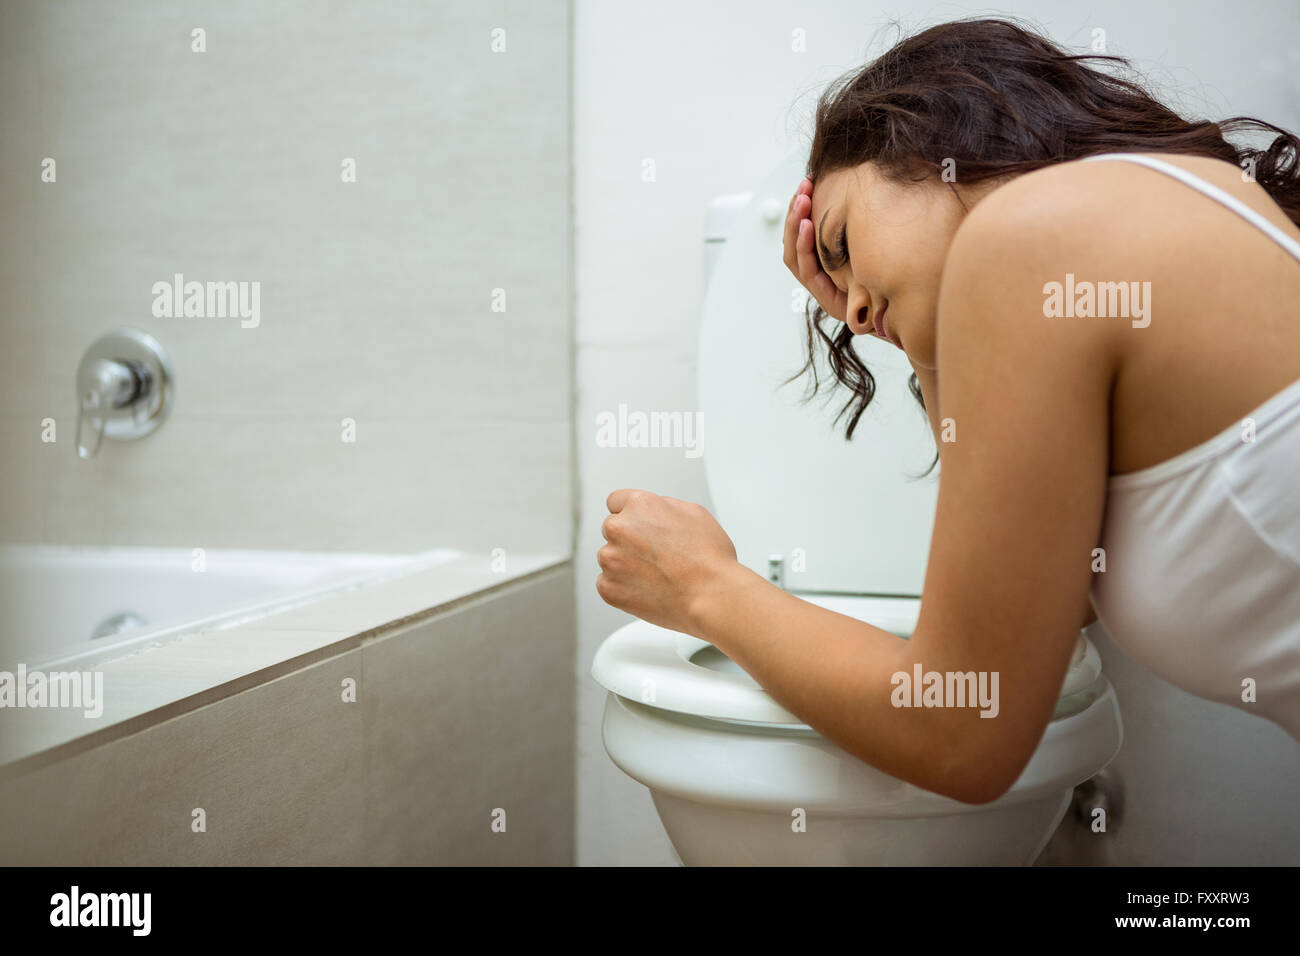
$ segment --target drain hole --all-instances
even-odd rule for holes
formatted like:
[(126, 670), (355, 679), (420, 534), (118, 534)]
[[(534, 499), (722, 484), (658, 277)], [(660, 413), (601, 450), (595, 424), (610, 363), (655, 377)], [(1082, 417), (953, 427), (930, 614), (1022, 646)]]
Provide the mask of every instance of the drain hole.
[(147, 625), (148, 621), (143, 617), (131, 611), (125, 611), (110, 616), (102, 621), (94, 628), (90, 639), (93, 640), (121, 633)]

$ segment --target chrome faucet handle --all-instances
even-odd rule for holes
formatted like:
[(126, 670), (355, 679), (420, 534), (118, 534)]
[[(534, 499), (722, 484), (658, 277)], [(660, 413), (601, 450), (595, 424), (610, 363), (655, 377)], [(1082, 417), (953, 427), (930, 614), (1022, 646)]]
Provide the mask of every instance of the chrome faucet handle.
[(93, 457), (98, 451), (104, 434), (106, 416), (112, 410), (130, 406), (148, 387), (142, 376), (130, 365), (122, 361), (96, 358), (82, 363), (78, 376), (79, 407), (77, 429), (77, 448), (79, 457), (85, 459)]
[(173, 385), (170, 365), (160, 344), (148, 334), (132, 329), (124, 329), (106, 334), (88, 348), (79, 365), (76, 384), (78, 400), (77, 449), (79, 458), (88, 459), (96, 455), (105, 436), (120, 440), (139, 438), (153, 431), (162, 423), (172, 404)]

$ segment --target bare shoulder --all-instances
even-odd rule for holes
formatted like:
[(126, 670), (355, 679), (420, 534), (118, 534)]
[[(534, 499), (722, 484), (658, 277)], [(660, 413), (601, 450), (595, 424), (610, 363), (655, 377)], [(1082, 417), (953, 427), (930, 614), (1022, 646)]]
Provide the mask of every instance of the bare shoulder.
[[(1223, 276), (1267, 286), (1268, 269), (1291, 269), (1282, 252), (1260, 238), (1257, 228), (1231, 210), (1166, 172), (1129, 161), (1068, 161), (1021, 175), (995, 188), (976, 204), (955, 234), (946, 259), (940, 294), (940, 328), (962, 322), (963, 309), (942, 309), (943, 302), (960, 303), (981, 296), (1000, 296), (1008, 309), (1022, 315), (1057, 286), (1072, 288), (1076, 279), (1111, 289), (1158, 287), (1164, 314), (1183, 316), (1232, 308), (1234, 292)], [(1300, 238), (1300, 232), (1265, 191), (1232, 163), (1208, 157), (1162, 154), (1141, 154), (1182, 169), (1246, 204), (1286, 232)], [(1117, 347), (1127, 322), (1093, 322), (1051, 329), (1051, 339), (1070, 347)]]
[(966, 347), (983, 338), (986, 347), (1017, 350), (1028, 362), (1061, 363), (1092, 359), (1097, 369), (1111, 369), (1122, 340), (1122, 325), (1112, 322), (1050, 322), (1053, 297), (1078, 282), (1131, 282), (1163, 274), (1179, 256), (1171, 255), (1180, 239), (1175, 217), (1156, 210), (1148, 200), (1153, 171), (1125, 162), (1073, 162), (1053, 166), (1022, 175), (996, 188), (977, 203), (957, 231), (948, 252), (941, 280), (938, 342)]
[[(1115, 249), (1114, 238), (1131, 233), (1136, 222), (1153, 220), (1153, 209), (1163, 198), (1187, 199), (1188, 187), (1171, 181), (1177, 188), (1166, 193), (1152, 192), (1167, 175), (1133, 163), (1118, 161), (1095, 162), (1075, 161), (1050, 166), (1019, 176), (992, 190), (975, 206), (957, 232), (950, 252), (970, 253), (971, 249), (992, 247), (998, 252), (1083, 253), (1093, 250)], [(1154, 223), (1158, 228), (1163, 218)]]
[[(1015, 178), (993, 190), (974, 207), (955, 237), (951, 252), (992, 243), (996, 249), (1040, 249), (1046, 254), (1096, 252), (1138, 262), (1158, 244), (1170, 247), (1184, 263), (1200, 255), (1212, 256), (1215, 252), (1204, 240), (1207, 229), (1247, 230), (1235, 215), (1197, 190), (1162, 171), (1129, 161), (1075, 161), (1045, 167)], [(1232, 163), (1210, 157), (1160, 153), (1134, 154), (1161, 161), (1191, 174), (1248, 205), (1287, 232), (1300, 233), (1263, 188)]]

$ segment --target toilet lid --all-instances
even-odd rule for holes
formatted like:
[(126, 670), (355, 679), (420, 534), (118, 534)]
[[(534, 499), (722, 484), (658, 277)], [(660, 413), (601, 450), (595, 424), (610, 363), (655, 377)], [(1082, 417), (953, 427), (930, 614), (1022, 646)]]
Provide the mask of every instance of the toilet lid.
[[(876, 394), (849, 443), (832, 421), (849, 393), (841, 388), (801, 406), (805, 380), (779, 385), (802, 365), (805, 355), (804, 293), (782, 262), (782, 229), (788, 201), (803, 173), (804, 154), (798, 151), (777, 168), (737, 211), (716, 202), (713, 220), (730, 222), (710, 278), (701, 319), (698, 378), (703, 458), (714, 514), (734, 541), (741, 562), (765, 576), (768, 555), (781, 554), (786, 562), (785, 587), (793, 591), (916, 596), (921, 593), (937, 491), (938, 469), (917, 481), (935, 453), (927, 417), (906, 386), (912, 370), (901, 350), (872, 336), (859, 336), (855, 346), (876, 379)], [(823, 359), (819, 378), (833, 381)]]
[[(707, 641), (638, 620), (612, 633), (599, 647), (591, 668), (595, 681), (619, 696), (656, 708), (710, 719), (811, 730), (805, 723), (774, 700), (759, 684)], [(803, 599), (905, 637), (914, 631), (920, 607), (919, 599), (806, 595)], [(1100, 659), (1094, 647), (1080, 635), (1059, 696), (1067, 697), (1089, 686), (1101, 673)]]

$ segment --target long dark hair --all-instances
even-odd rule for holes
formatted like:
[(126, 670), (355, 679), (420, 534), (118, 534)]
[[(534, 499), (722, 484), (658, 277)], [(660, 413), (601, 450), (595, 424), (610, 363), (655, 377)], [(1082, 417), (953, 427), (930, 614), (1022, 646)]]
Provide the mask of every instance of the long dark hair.
[[(1133, 80), (1088, 66), (1089, 60), (1131, 70), (1128, 60), (1112, 55), (1070, 53), (1024, 24), (1010, 19), (969, 19), (934, 26), (899, 42), (875, 61), (834, 81), (819, 98), (806, 176), (815, 184), (830, 172), (872, 161), (884, 175), (899, 181), (921, 181), (941, 171), (945, 159), (954, 160), (964, 184), (1019, 174), (1104, 152), (1165, 152), (1218, 158), (1253, 170), (1255, 179), (1292, 220), (1300, 226), (1300, 140), (1292, 132), (1242, 115), (1218, 122), (1185, 120)], [(815, 359), (818, 339), (825, 345), (833, 378), (852, 392), (836, 419), (849, 415), (845, 435), (848, 440), (875, 393), (875, 380), (853, 348), (854, 333), (844, 324), (832, 335), (821, 326), (832, 318), (810, 297), (807, 311), (807, 362), (787, 382), (811, 374), (807, 401), (820, 389)], [(1266, 149), (1239, 148), (1226, 141), (1224, 133), (1269, 131), (1277, 136)], [(924, 400), (914, 373), (908, 387), (924, 409)]]

